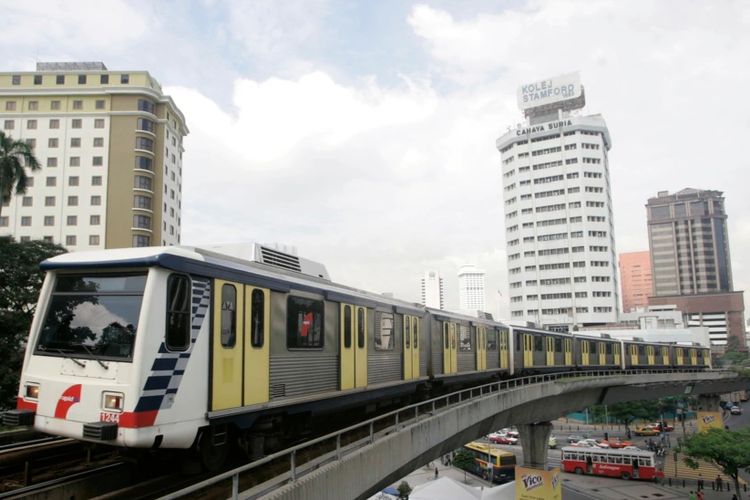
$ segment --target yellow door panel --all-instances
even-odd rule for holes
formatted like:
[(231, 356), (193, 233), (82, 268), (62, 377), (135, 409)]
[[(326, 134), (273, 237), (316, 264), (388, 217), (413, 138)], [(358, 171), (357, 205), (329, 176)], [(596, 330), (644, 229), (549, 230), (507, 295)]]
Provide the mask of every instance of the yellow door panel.
[(354, 323), (354, 309), (352, 305), (341, 303), (340, 309), (340, 390), (353, 389), (355, 381), (355, 365), (354, 338), (355, 334)]
[(639, 365), (638, 352), (638, 346), (636, 345), (630, 345), (631, 363), (634, 367)]
[(355, 387), (366, 387), (368, 375), (367, 352), (368, 325), (367, 318), (367, 310), (365, 307), (357, 306), (356, 311), (355, 323), (356, 339), (354, 342), (355, 352)]
[(695, 349), (691, 349), (689, 350), (690, 354), (690, 361), (692, 366), (697, 366), (697, 350)]
[(244, 358), (244, 405), (249, 405), (269, 402), (269, 372), (270, 312), (270, 291), (267, 289), (245, 286), (245, 316), (244, 323), (245, 327)]
[(582, 341), (581, 342), (581, 350), (582, 364), (585, 366), (589, 366), (589, 342), (584, 340)]
[(573, 362), (572, 361), (573, 356), (572, 351), (572, 340), (570, 339), (566, 339), (564, 340), (565, 360), (565, 364), (568, 366), (572, 366)]
[(598, 346), (599, 352), (599, 365), (602, 366), (606, 364), (606, 345), (602, 342), (600, 342)]
[(458, 334), (457, 329), (457, 325), (453, 323), (450, 324), (451, 340), (451, 373), (457, 373), (457, 363), (458, 341), (457, 336)]
[(524, 334), (524, 367), (533, 367), (534, 363), (533, 354), (533, 336), (529, 334)]
[(243, 322), (244, 318), (243, 309), (243, 285), (216, 279), (214, 283), (212, 358), (212, 403), (210, 408), (214, 411), (242, 406), (243, 388), (243, 357), (244, 349)]
[(403, 359), (403, 374), (404, 380), (409, 380), (412, 378), (413, 370), (412, 340), (412, 332), (411, 334), (412, 326), (410, 316), (404, 314), (403, 319), (402, 337)]
[(450, 357), (450, 333), (449, 326), (448, 322), (443, 322), (443, 373), (446, 374), (450, 373), (451, 366)]
[(412, 378), (419, 378), (420, 374), (420, 345), (421, 343), (419, 338), (420, 330), (418, 317), (411, 317), (412, 325), (412, 363), (411, 374)]
[(508, 369), (509, 365), (508, 337), (508, 332), (504, 331), (500, 331), (500, 365), (501, 369)]
[(669, 349), (666, 347), (662, 346), (661, 348), (662, 352), (662, 364), (667, 365), (669, 365)]
[(620, 349), (621, 348), (620, 344), (614, 344), (613, 347), (614, 358), (614, 362), (617, 366), (621, 365)]

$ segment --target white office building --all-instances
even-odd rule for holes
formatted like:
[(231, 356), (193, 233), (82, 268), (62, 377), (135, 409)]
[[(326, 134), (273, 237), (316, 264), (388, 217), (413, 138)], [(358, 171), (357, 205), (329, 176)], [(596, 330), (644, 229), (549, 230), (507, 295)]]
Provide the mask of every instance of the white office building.
[(459, 268), (458, 276), (459, 294), (459, 307), (461, 310), (482, 311), (486, 311), (485, 286), (485, 272), (477, 268), (473, 265), (464, 265)]
[(444, 288), (443, 279), (438, 271), (434, 270), (427, 270), (421, 280), (421, 292), (422, 304), (428, 307), (440, 309), (444, 309)]
[(582, 326), (616, 322), (619, 294), (608, 158), (611, 141), (606, 124), (601, 115), (583, 115), (579, 110), (585, 105), (585, 97), (577, 73), (524, 85), (519, 88), (519, 105), (525, 114), (525, 122), (509, 128), (496, 142), (501, 155), (511, 321), (515, 323), (531, 322), (550, 329), (563, 331)]

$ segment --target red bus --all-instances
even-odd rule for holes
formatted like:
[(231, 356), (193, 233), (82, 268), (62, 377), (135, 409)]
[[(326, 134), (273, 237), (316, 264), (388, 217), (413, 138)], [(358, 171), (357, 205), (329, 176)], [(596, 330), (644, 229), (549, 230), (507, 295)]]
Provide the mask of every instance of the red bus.
[(561, 464), (563, 472), (614, 477), (619, 477), (623, 479), (630, 479), (653, 480), (664, 477), (664, 472), (656, 467), (655, 454), (647, 450), (608, 449), (588, 447), (563, 447)]

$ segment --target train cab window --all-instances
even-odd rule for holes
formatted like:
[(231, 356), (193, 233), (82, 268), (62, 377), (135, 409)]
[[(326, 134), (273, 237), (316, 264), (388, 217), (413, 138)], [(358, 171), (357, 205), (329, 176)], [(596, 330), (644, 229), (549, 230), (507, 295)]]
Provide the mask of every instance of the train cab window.
[(459, 349), (462, 351), (472, 351), (471, 330), (468, 326), (464, 325), (459, 325)]
[(346, 305), (348, 306), (344, 306), (344, 348), (350, 348), (352, 344), (352, 321), (351, 306)]
[(262, 347), (264, 343), (265, 295), (263, 291), (258, 289), (253, 289), (251, 296), (251, 323), (250, 327), (251, 331), (251, 347)]
[(498, 334), (497, 330), (491, 328), (487, 330), (487, 351), (497, 351), (497, 334)]
[(168, 279), (167, 286), (167, 306), (166, 317), (167, 321), (166, 328), (165, 343), (168, 350), (173, 351), (183, 351), (188, 349), (190, 345), (190, 305), (191, 299), (190, 280), (187, 276), (178, 274), (171, 274)]
[(393, 314), (384, 312), (377, 311), (375, 315), (374, 350), (394, 350), (394, 318)]
[(359, 308), (357, 311), (357, 347), (361, 349), (365, 347), (365, 333), (366, 329), (365, 318), (365, 313), (363, 308)]
[(221, 333), (221, 346), (228, 348), (233, 348), (236, 342), (236, 325), (237, 303), (237, 292), (235, 286), (230, 284), (223, 284), (221, 294), (221, 315), (220, 319)]
[(562, 352), (562, 339), (558, 337), (556, 337), (555, 340), (555, 352), (559, 353)]
[(293, 296), (289, 296), (287, 304), (287, 348), (321, 348), (324, 344), (323, 329), (324, 321), (324, 304), (322, 300), (316, 300)]
[(542, 336), (540, 335), (534, 335), (534, 350), (537, 351), (541, 352), (543, 349), (543, 345)]

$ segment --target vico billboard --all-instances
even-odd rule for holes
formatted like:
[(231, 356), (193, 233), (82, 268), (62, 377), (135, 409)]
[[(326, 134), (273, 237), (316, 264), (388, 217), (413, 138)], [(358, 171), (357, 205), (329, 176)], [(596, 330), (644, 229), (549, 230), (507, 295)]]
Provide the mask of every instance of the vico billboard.
[(519, 86), (517, 94), (518, 105), (523, 110), (550, 104), (555, 102), (569, 100), (577, 98), (582, 95), (582, 90), (579, 73), (575, 72), (555, 77), (533, 82), (526, 83)]

